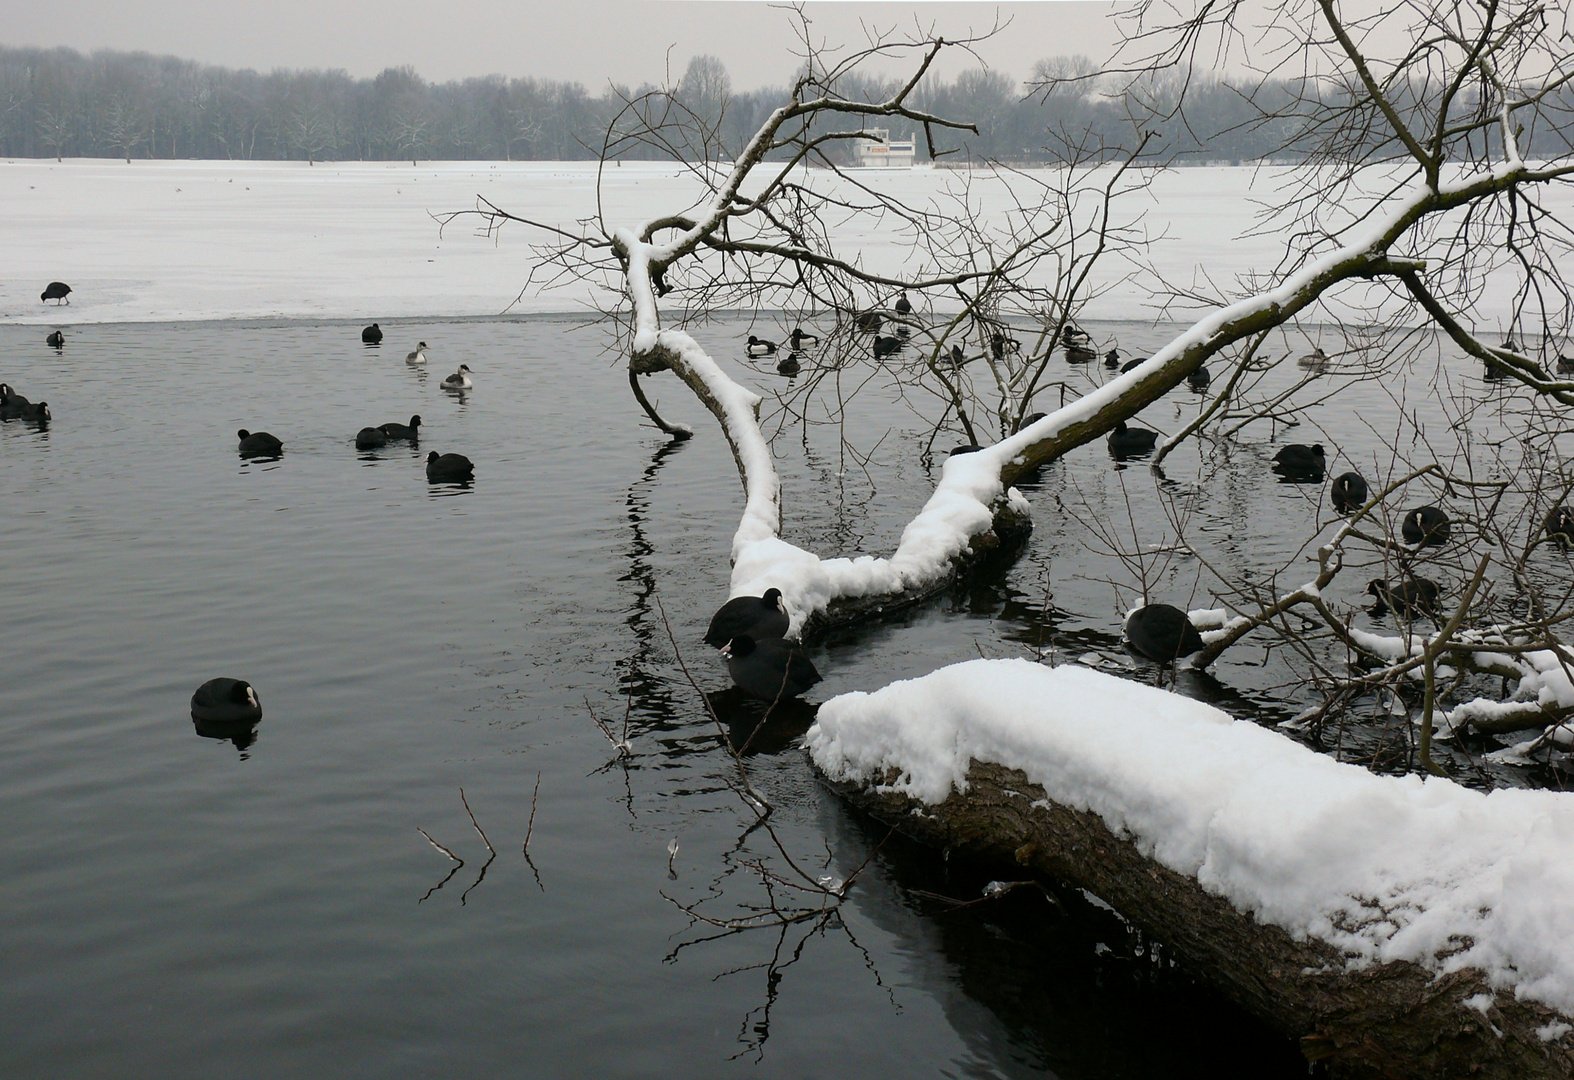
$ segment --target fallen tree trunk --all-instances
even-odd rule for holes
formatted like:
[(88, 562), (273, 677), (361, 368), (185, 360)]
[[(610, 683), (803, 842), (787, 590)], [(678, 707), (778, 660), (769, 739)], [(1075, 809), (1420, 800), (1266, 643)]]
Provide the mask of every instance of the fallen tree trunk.
[(932, 806), (877, 785), (827, 781), (832, 789), (872, 815), (923, 843), (991, 858), (1009, 858), (1035, 874), (1089, 890), (1166, 947), (1193, 973), (1287, 1036), (1298, 1040), (1309, 1061), (1325, 1060), (1337, 1076), (1427, 1079), (1462, 1076), (1519, 1080), (1574, 1076), (1574, 1029), (1551, 1008), (1493, 991), (1473, 968), (1437, 977), (1407, 960), (1347, 971), (1346, 958), (1329, 944), (1262, 923), (1188, 878), (1143, 855), (1133, 840), (1112, 833), (1098, 815), (1055, 804), (1019, 770), (974, 760), (967, 774), (967, 790)]

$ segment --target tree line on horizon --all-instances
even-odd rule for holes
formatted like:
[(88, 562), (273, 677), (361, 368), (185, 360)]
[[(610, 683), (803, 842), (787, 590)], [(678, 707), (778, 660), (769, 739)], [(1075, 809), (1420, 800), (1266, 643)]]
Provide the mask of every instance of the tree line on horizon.
[[(493, 75), (439, 83), (425, 82), (411, 66), (389, 67), (373, 78), (353, 78), (341, 70), (240, 70), (140, 52), (0, 47), (0, 152), (9, 157), (84, 157), (297, 160), (587, 160), (602, 156), (603, 135), (631, 101), (662, 88), (610, 85), (595, 97), (580, 83)], [(1113, 153), (1131, 142), (1136, 128), (1156, 131), (1158, 152), (1168, 162), (1302, 161), (1311, 154), (1288, 118), (1290, 102), (1340, 90), (1286, 80), (1237, 84), (1224, 77), (1183, 86), (1156, 76), (1134, 86), (1103, 77), (1086, 57), (1041, 59), (1026, 82), (985, 68), (962, 71), (952, 82), (930, 77), (914, 93), (916, 107), (976, 122), (979, 132), (938, 134), (936, 147), (944, 161), (1046, 164)], [(709, 121), (715, 139), (666, 151), (641, 143), (617, 154), (631, 158), (729, 158), (787, 96), (785, 87), (735, 93), (719, 58), (695, 56), (670, 96)], [(838, 81), (834, 91), (850, 100), (877, 101), (892, 92), (891, 83), (863, 75)], [(920, 137), (918, 160), (930, 160), (929, 148)], [(1172, 108), (1184, 89), (1185, 111)]]

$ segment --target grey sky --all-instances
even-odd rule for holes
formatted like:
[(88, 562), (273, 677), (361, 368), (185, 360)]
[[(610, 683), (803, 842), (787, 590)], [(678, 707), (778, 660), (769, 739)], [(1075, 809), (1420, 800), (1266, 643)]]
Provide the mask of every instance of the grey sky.
[[(354, 76), (372, 76), (385, 67), (410, 64), (429, 82), (492, 74), (582, 81), (594, 94), (610, 79), (630, 85), (662, 81), (669, 63), (676, 79), (694, 54), (711, 53), (725, 61), (736, 91), (785, 83), (796, 65), (788, 13), (758, 0), (475, 0), (439, 12), (429, 0), (285, 0), (240, 4), (195, 0), (51, 0), (48, 4), (12, 0), (0, 6), (0, 44), (147, 51), (233, 67), (342, 68)], [(920, 26), (955, 38), (985, 29), (999, 17), (1012, 20), (1010, 28), (978, 49), (989, 66), (1021, 79), (1041, 57), (1082, 53), (1100, 59), (1113, 44), (1113, 0), (1039, 0), (1033, 3), (944, 2), (919, 4), (894, 2), (808, 3), (807, 10), (818, 36), (831, 43), (861, 44), (867, 24), (883, 28)], [(950, 78), (963, 66), (960, 58), (941, 70)]]

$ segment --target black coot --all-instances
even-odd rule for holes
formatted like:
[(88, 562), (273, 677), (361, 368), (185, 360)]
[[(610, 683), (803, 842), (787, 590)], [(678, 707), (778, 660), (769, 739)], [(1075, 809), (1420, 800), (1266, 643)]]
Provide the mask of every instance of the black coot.
[(786, 376), (796, 376), (801, 370), (801, 353), (795, 350), (782, 357), (778, 362), (776, 369), (778, 374)]
[(947, 457), (952, 457), (979, 452), (984, 448), (977, 444), (963, 444), (953, 448), (948, 452)]
[(402, 439), (414, 442), (419, 440), (418, 430), (422, 423), (420, 415), (412, 415), (408, 425), (391, 422), (379, 425), (381, 432), (390, 440)]
[(1450, 520), (1446, 513), (1436, 506), (1426, 505), (1407, 512), (1402, 523), (1401, 530), (1404, 541), (1412, 545), (1431, 546), (1441, 546), (1449, 539), (1451, 528)]
[(883, 319), (880, 313), (876, 311), (869, 311), (856, 314), (854, 320), (855, 330), (872, 333), (879, 331), (883, 324)]
[(1211, 383), (1211, 371), (1204, 365), (1195, 369), (1187, 375), (1188, 385), (1194, 390), (1202, 391), (1207, 389)]
[(355, 436), (355, 445), (358, 450), (370, 450), (380, 448), (387, 444), (387, 435), (377, 427), (362, 427)]
[(1198, 632), (1185, 612), (1167, 604), (1149, 604), (1131, 613), (1125, 624), (1125, 635), (1132, 648), (1142, 656), (1160, 663), (1170, 663), (1203, 649), (1204, 645)]
[(747, 693), (767, 701), (798, 697), (821, 680), (821, 676), (798, 644), (780, 637), (756, 639), (746, 633), (732, 638), (723, 654), (728, 657), (728, 670), (735, 684)]
[(1330, 486), (1330, 496), (1334, 509), (1341, 514), (1347, 514), (1359, 509), (1365, 504), (1369, 496), (1368, 487), (1363, 477), (1352, 471), (1337, 476)]
[(270, 433), (264, 432), (251, 433), (246, 429), (241, 429), (237, 432), (239, 440), (239, 453), (243, 456), (276, 456), (282, 453), (282, 442)]
[(244, 680), (222, 677), (209, 680), (198, 687), (191, 698), (190, 707), (193, 718), (206, 722), (227, 724), (254, 723), (262, 718), (260, 700), (254, 688)]
[(361, 333), (361, 340), (366, 344), (379, 344), (382, 340), (384, 335), (378, 324), (374, 323), (364, 328)]
[(474, 465), (467, 457), (454, 453), (440, 454), (436, 451), (431, 451), (428, 456), (426, 470), (428, 481), (436, 483), (470, 481), (473, 477)]
[(1128, 373), (1145, 363), (1150, 358), (1146, 357), (1138, 357), (1124, 363), (1119, 369), (1121, 374)]
[(893, 355), (901, 349), (901, 340), (894, 336), (877, 336), (873, 340), (873, 355), (877, 359)]
[(1545, 519), (1544, 528), (1546, 535), (1565, 547), (1574, 543), (1574, 512), (1567, 507), (1560, 505), (1552, 510)]
[(64, 300), (69, 304), (68, 295), (73, 291), (71, 286), (63, 282), (55, 281), (48, 284), (41, 294), (41, 302), (46, 302), (50, 300)]
[(1273, 458), (1272, 469), (1288, 480), (1322, 482), (1326, 466), (1326, 455), (1321, 443), (1308, 446), (1304, 444), (1290, 444), (1280, 449)]
[(1104, 356), (1104, 366), (1109, 369), (1114, 370), (1119, 368), (1121, 363), (1118, 350), (1111, 348)]
[(1369, 583), (1366, 591), (1378, 601), (1373, 613), (1380, 614), (1389, 609), (1408, 619), (1413, 619), (1419, 614), (1435, 614), (1440, 590), (1438, 584), (1428, 579), (1409, 576), (1397, 584), (1392, 584), (1382, 579), (1373, 579)]
[(58, 349), (62, 349), (65, 342), (64, 334), (57, 329), (46, 337), (46, 344), (51, 347)]
[(726, 602), (713, 616), (703, 640), (707, 644), (719, 649), (737, 635), (749, 635), (757, 639), (782, 638), (787, 632), (790, 620), (782, 601), (780, 589), (770, 588), (761, 597), (747, 596), (735, 597)]
[(1109, 435), (1107, 442), (1111, 454), (1117, 457), (1123, 457), (1144, 454), (1150, 452), (1154, 449), (1158, 436), (1157, 432), (1142, 428), (1130, 427), (1123, 421), (1119, 421)]
[(894, 303), (893, 308), (899, 314), (904, 315), (910, 315), (914, 309), (905, 292), (902, 292)]

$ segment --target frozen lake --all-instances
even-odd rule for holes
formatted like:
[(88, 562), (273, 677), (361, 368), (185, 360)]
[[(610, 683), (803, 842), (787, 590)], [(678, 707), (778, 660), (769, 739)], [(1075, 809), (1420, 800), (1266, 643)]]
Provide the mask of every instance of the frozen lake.
[[(11, 160), (0, 164), (0, 243), (7, 255), (0, 276), (0, 321), (46, 324), (288, 317), (381, 320), (398, 317), (473, 316), (582, 310), (587, 297), (581, 286), (559, 286), (542, 293), (530, 281), (529, 231), (515, 224), (494, 242), (461, 221), (441, 234), (431, 214), (474, 207), (478, 195), (523, 216), (569, 228), (597, 211), (595, 163), (325, 163), (73, 160)], [(1123, 199), (1115, 216), (1154, 239), (1144, 257), (1170, 279), (1191, 285), (1206, 278), (1226, 286), (1238, 274), (1273, 269), (1284, 253), (1275, 237), (1253, 234), (1255, 204), (1274, 198), (1292, 172), (1283, 168), (1209, 167), (1161, 172), (1148, 190)], [(669, 164), (631, 162), (606, 170), (602, 193), (608, 220), (624, 225), (689, 208), (701, 192), (689, 173)], [(878, 220), (838, 224), (838, 243), (872, 267), (897, 272), (911, 255), (902, 238)], [(964, 182), (964, 174), (917, 169), (861, 174), (860, 181), (925, 206)], [(1138, 321), (1154, 318), (1152, 297), (1137, 284), (1121, 284), (1091, 302), (1086, 318)], [(968, 194), (986, 221), (1000, 222), (1008, 204), (998, 183), (975, 177)], [(40, 304), (39, 293), (54, 279), (74, 286), (70, 307)], [(1481, 317), (1495, 325), (1507, 316), (1509, 293), (1484, 298)], [(1574, 217), (1574, 194), (1565, 189), (1546, 193), (1548, 211)], [(1132, 271), (1130, 262), (1111, 258), (1094, 281), (1112, 282)], [(832, 185), (829, 173), (815, 171), (808, 182)]]

